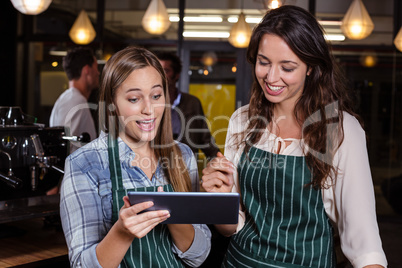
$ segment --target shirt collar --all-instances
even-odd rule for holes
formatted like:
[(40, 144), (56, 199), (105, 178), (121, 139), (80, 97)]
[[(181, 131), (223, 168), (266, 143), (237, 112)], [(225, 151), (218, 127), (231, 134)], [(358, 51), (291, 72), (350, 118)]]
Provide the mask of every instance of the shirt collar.
[[(133, 152), (129, 146), (119, 137), (118, 136), (119, 157), (122, 167), (128, 168), (132, 168), (131, 163), (135, 156), (135, 152)], [(159, 159), (158, 161), (154, 176), (155, 178), (160, 179), (164, 177), (164, 174), (162, 169), (161, 168), (161, 164)], [(107, 140), (108, 134), (102, 131), (100, 135), (107, 146)]]
[(172, 105), (172, 108), (174, 108), (180, 104), (181, 96), (182, 95), (180, 91), (179, 90), (178, 95), (174, 101)]

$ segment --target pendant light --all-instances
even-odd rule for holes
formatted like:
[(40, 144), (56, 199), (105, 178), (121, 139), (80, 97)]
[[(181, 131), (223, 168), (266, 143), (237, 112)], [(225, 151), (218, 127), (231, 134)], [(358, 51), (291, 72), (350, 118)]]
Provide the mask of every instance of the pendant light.
[(88, 44), (93, 41), (96, 36), (96, 33), (94, 28), (87, 14), (84, 10), (83, 11), (82, 9), (77, 18), (69, 32), (69, 35), (73, 42), (77, 44), (84, 45)]
[(230, 32), (230, 35), (228, 39), (229, 43), (238, 48), (246, 48), (248, 45), (250, 41), (251, 35), (252, 32), (250, 27), (245, 20), (245, 16), (243, 12), (241, 12), (239, 16), (238, 20), (233, 26)]
[(229, 43), (235, 47), (240, 48), (244, 48), (248, 47), (250, 40), (252, 32), (250, 27), (246, 21), (245, 16), (243, 12), (243, 0), (242, 0), (241, 5), (241, 12), (239, 16), (238, 20), (233, 26), (230, 32), (230, 35), (228, 39)]
[(394, 40), (394, 44), (398, 50), (402, 52), (402, 27), (401, 27)]
[(374, 25), (362, 1), (360, 0), (353, 0), (353, 1), (346, 14), (342, 21), (341, 29), (347, 38), (348, 37), (350, 39), (359, 40), (363, 39), (369, 36), (374, 29)]
[(282, 5), (282, 1), (278, 0), (269, 0), (268, 3), (268, 9), (275, 9), (281, 6)]
[(359, 59), (362, 66), (369, 68), (375, 67), (377, 65), (378, 59), (377, 55), (375, 51), (364, 51), (360, 57), (360, 59)]
[(53, 0), (11, 0), (12, 3), (14, 7), (15, 8), (22, 13), (28, 15), (36, 15), (41, 13), (45, 11), (49, 6), (52, 1)]
[(217, 54), (213, 51), (208, 51), (202, 54), (201, 62), (204, 66), (211, 67), (216, 64), (216, 63), (218, 59)]
[(146, 31), (151, 34), (159, 35), (164, 33), (169, 28), (171, 24), (167, 10), (165, 5), (162, 0), (151, 0), (151, 1), (142, 19), (142, 25), (145, 30)]

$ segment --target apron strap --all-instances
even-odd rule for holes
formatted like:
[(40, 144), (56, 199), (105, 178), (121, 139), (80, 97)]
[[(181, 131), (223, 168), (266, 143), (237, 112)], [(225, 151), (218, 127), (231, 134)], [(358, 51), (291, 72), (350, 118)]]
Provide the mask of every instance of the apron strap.
[(108, 154), (109, 162), (110, 176), (112, 183), (112, 189), (121, 190), (123, 190), (122, 174), (121, 170), (121, 166), (119, 158), (119, 153), (118, 142), (117, 138), (113, 139), (109, 133), (108, 136)]
[[(136, 267), (169, 267), (182, 268), (184, 267), (179, 258), (171, 251), (172, 243), (169, 231), (166, 224), (159, 224), (142, 239), (135, 239), (126, 253), (121, 263), (121, 267), (135, 268)], [(132, 189), (124, 189), (123, 187), (121, 166), (119, 156), (118, 140), (111, 137), (110, 132), (108, 135), (108, 152), (110, 176), (112, 187), (113, 202), (112, 207), (112, 219), (113, 223), (118, 220), (120, 208), (123, 206), (123, 196), (127, 195), (127, 191), (149, 191), (153, 192), (157, 190), (157, 186), (145, 187), (139, 187)], [(173, 191), (172, 185), (164, 185), (164, 191)]]

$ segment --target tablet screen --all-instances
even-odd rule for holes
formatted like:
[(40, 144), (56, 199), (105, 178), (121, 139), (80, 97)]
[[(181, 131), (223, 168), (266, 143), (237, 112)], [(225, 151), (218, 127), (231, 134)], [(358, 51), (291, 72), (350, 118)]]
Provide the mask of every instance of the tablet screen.
[(128, 195), (131, 205), (151, 200), (155, 205), (147, 210), (166, 210), (170, 211), (170, 218), (163, 222), (163, 224), (173, 223), (182, 224), (235, 224), (238, 222), (239, 204), (239, 193), (217, 193), (195, 192), (139, 192), (129, 191)]

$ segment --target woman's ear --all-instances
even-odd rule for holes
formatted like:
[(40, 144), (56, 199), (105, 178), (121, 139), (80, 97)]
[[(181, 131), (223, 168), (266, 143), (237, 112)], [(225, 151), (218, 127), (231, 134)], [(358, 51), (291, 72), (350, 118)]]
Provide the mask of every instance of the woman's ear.
[(312, 67), (308, 67), (307, 74), (308, 77), (310, 75), (312, 71)]

